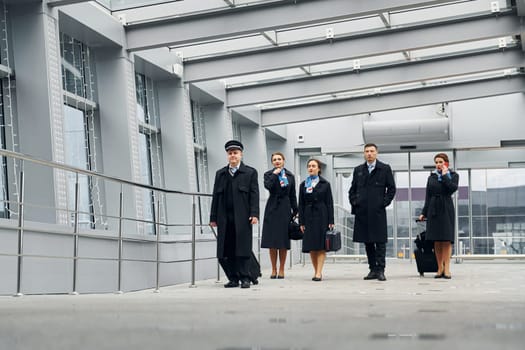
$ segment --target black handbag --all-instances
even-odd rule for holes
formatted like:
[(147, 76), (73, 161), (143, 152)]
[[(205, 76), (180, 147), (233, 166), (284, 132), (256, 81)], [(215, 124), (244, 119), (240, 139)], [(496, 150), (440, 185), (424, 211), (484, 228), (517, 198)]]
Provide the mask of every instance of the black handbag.
[(295, 220), (293, 219), (289, 222), (288, 227), (288, 233), (289, 239), (294, 240), (302, 240), (303, 238), (303, 234), (301, 231), (299, 223)]
[(328, 252), (334, 252), (340, 250), (342, 245), (341, 239), (341, 235), (340, 231), (337, 231), (333, 229), (326, 231), (325, 242), (325, 250)]

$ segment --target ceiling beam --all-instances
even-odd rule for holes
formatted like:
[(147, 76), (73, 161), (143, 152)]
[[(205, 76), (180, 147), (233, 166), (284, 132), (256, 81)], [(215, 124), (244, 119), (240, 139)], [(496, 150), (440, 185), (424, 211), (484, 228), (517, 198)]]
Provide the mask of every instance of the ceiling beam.
[(509, 94), (521, 92), (525, 92), (525, 78), (521, 76), (509, 77), (480, 81), (426, 88), (416, 90), (392, 93), (383, 95), (332, 101), (290, 107), (265, 110), (261, 110), (261, 126), (270, 126), (341, 117), (374, 112), (450, 102)]
[(68, 5), (86, 2), (92, 1), (90, 0), (47, 0), (46, 2), (48, 6), (52, 7)]
[[(450, 0), (371, 0), (324, 0), (320, 1), (308, 0), (293, 1), (289, 0), (248, 6), (223, 9), (200, 14), (190, 15), (144, 23), (130, 24), (126, 28), (127, 34), (128, 50), (133, 51), (164, 46), (172, 46), (240, 35), (305, 25), (326, 21), (352, 18), (411, 8), (454, 2)], [(159, 13), (159, 17), (164, 14)]]
[(286, 81), (232, 88), (227, 90), (227, 106), (231, 107), (260, 104), (337, 93), (346, 91), (366, 89), (449, 77), (517, 67), (525, 67), (525, 54), (519, 49), (503, 51), (496, 51), (465, 56), (435, 59), (424, 61), (417, 61), (369, 70), (351, 71), (341, 74), (314, 76)]
[(451, 44), (521, 34), (521, 25), (519, 17), (507, 15), (497, 17), (493, 16), (431, 25), (422, 25), (415, 28), (398, 29), (383, 31), (373, 34), (342, 39), (331, 42), (324, 41), (295, 46), (278, 47), (239, 54), (235, 54), (185, 61), (185, 81), (211, 80), (234, 76), (326, 63), (372, 56), (396, 52), (441, 46)]

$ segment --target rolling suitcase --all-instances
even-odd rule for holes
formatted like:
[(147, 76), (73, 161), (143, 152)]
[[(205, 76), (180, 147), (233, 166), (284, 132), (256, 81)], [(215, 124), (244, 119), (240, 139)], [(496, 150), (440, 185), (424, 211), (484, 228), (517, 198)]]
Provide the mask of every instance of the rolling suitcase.
[[(261, 271), (260, 265), (254, 253), (252, 251), (248, 262), (249, 266), (249, 274), (250, 282), (255, 285), (259, 284), (258, 278), (262, 276)], [(230, 266), (228, 262), (228, 258), (224, 258), (222, 259), (218, 259), (219, 263), (225, 274), (229, 280), (235, 280), (239, 278), (236, 276), (232, 276)], [(214, 228), (210, 226), (215, 237), (218, 238)]]
[(433, 246), (433, 241), (427, 241), (425, 238), (425, 231), (422, 231), (417, 237), (414, 242), (416, 246), (414, 253), (415, 258), (418, 272), (423, 277), (425, 272), (437, 272), (438, 268)]

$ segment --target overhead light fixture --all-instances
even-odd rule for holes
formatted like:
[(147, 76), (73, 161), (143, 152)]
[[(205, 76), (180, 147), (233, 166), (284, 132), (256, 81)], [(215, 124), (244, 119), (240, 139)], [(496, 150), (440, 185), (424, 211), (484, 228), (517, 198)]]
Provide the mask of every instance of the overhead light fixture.
[(511, 168), (525, 168), (525, 162), (508, 162), (508, 167)]
[(500, 143), (500, 147), (525, 147), (525, 139), (518, 139), (514, 140), (501, 140)]

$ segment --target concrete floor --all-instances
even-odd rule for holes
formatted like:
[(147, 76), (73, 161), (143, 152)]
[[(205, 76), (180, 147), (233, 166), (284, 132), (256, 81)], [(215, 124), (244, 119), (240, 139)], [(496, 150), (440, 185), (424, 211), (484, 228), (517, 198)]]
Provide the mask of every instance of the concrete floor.
[(157, 294), (149, 290), (121, 295), (40, 296), (0, 297), (0, 349), (95, 349), (216, 349), (225, 350), (344, 349), (478, 349), (525, 349), (525, 263), (505, 261), (467, 262), (452, 265), (452, 280), (434, 279), (432, 273), (420, 279), (414, 264), (407, 261), (387, 260), (386, 282), (365, 281), (361, 278), (367, 273), (367, 264), (349, 263), (326, 264), (323, 282), (311, 282), (312, 267), (297, 265), (287, 271), (285, 280), (270, 280), (266, 270), (260, 284), (249, 289), (227, 289), (214, 281), (199, 281), (195, 289), (184, 285), (165, 287)]

